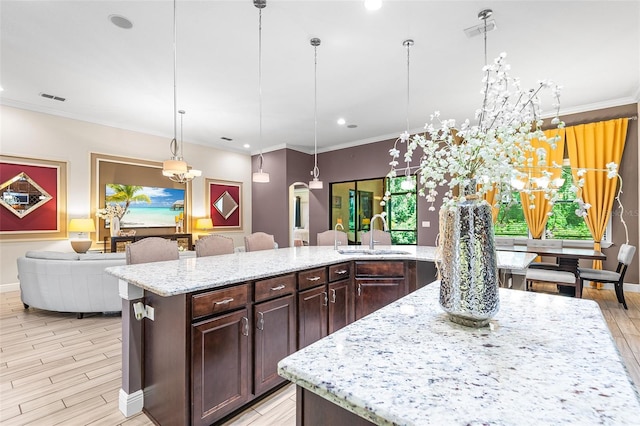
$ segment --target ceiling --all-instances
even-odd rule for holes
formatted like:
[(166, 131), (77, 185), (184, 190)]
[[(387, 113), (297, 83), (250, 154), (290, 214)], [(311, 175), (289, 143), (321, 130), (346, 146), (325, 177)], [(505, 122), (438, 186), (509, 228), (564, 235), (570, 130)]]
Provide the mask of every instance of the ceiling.
[[(250, 153), (284, 147), (314, 152), (314, 51), (309, 38), (318, 37), (323, 42), (317, 49), (317, 148), (322, 151), (396, 137), (406, 128), (408, 105), (410, 129), (420, 130), (432, 112), (440, 110), (443, 118), (470, 119), (481, 105), (480, 91), (484, 58), (483, 37), (468, 38), (463, 30), (481, 23), (476, 16), (483, 8), (491, 8), (497, 29), (487, 34), (489, 59), (507, 51), (512, 76), (520, 76), (524, 87), (534, 87), (539, 79), (550, 79), (563, 86), (561, 112), (568, 113), (636, 102), (640, 100), (640, 1), (384, 1), (380, 11), (366, 11), (362, 1), (268, 1), (262, 17), (262, 63), (263, 131), (260, 139), (258, 80), (258, 11), (251, 0), (201, 1), (177, 0), (177, 108), (185, 110), (183, 135), (186, 142)], [(0, 0), (1, 104), (172, 138), (173, 129), (173, 5), (172, 1), (132, 0), (19, 1)], [(409, 37), (416, 42), (410, 51), (410, 96), (407, 102), (407, 52), (402, 42)], [(127, 17), (134, 25), (130, 30), (117, 27), (107, 18), (114, 13)], [(41, 92), (64, 98), (64, 102), (43, 98)], [(543, 98), (543, 110), (551, 113), (551, 100)], [(346, 119), (346, 125), (336, 124), (339, 117)]]

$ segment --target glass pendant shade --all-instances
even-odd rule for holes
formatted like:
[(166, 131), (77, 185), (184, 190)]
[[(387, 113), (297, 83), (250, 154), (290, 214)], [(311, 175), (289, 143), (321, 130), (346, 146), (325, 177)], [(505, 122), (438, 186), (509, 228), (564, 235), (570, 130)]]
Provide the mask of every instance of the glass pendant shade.
[(258, 172), (254, 172), (252, 176), (252, 181), (258, 183), (269, 183), (270, 179), (268, 173), (264, 172), (263, 172), (261, 168)]
[(163, 161), (163, 172), (162, 172), (164, 176), (171, 177), (172, 175), (186, 173), (188, 172), (188, 166), (186, 162), (181, 160), (175, 159)]
[(309, 181), (309, 189), (322, 189), (323, 187), (323, 182), (316, 177), (312, 179), (314, 180)]

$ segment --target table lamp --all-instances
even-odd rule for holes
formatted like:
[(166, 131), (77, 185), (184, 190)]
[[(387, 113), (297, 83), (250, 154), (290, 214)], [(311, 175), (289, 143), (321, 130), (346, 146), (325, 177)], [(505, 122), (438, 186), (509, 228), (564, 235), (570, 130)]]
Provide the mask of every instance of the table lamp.
[(213, 229), (213, 222), (211, 218), (198, 218), (196, 222), (196, 229), (205, 231)]
[(94, 219), (84, 218), (82, 219), (72, 219), (69, 224), (69, 232), (73, 232), (78, 233), (78, 238), (74, 240), (70, 240), (71, 245), (75, 252), (80, 253), (86, 253), (89, 248), (91, 247), (92, 243), (91, 239), (87, 238), (89, 236), (85, 236), (85, 233), (95, 232), (95, 224), (93, 220)]

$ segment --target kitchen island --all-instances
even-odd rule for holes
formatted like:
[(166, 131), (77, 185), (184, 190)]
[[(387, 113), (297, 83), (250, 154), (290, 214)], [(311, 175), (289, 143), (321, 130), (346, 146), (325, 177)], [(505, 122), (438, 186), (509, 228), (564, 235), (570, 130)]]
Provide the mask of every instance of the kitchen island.
[(279, 374), (297, 385), (297, 425), (324, 424), (433, 425), (608, 424), (640, 424), (640, 397), (628, 374), (597, 304), (592, 301), (505, 289), (500, 289), (500, 311), (487, 327), (477, 329), (464, 327), (448, 321), (438, 302), (439, 282), (426, 286), (284, 359), (279, 364)]
[[(436, 251), (435, 247), (381, 246), (372, 252), (360, 247), (346, 247), (341, 254), (329, 247), (299, 247), (113, 267), (106, 270), (120, 279), (120, 294), (123, 300), (122, 387), (119, 396), (119, 409), (128, 416), (143, 410), (159, 424), (210, 424), (262, 396), (284, 381), (277, 373), (277, 362), (286, 356), (434, 280)], [(507, 269), (524, 269), (536, 255), (528, 253), (498, 252), (498, 266)], [(429, 262), (431, 267), (418, 272), (417, 262)], [(136, 311), (141, 320), (134, 319)]]

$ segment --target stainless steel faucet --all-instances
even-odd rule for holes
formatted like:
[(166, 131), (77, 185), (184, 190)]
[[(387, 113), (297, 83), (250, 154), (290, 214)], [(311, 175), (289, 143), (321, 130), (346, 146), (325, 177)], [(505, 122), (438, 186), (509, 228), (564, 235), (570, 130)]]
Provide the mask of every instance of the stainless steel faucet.
[(336, 224), (334, 227), (334, 250), (338, 250), (338, 246), (337, 229), (339, 225), (344, 232), (344, 225), (343, 227), (342, 223), (336, 223)]
[(373, 234), (374, 227), (374, 223), (376, 218), (380, 218), (382, 220), (383, 224), (383, 230), (386, 232), (388, 229), (387, 224), (385, 218), (382, 214), (376, 214), (371, 218), (370, 225), (370, 235), (369, 248), (370, 250), (374, 250), (374, 237), (373, 239), (374, 233)]

